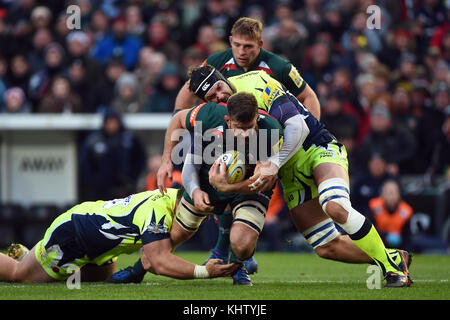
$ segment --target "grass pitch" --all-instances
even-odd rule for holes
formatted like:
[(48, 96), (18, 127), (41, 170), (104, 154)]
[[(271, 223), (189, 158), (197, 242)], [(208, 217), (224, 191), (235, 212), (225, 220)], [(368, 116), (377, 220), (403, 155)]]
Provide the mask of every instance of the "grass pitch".
[[(368, 265), (346, 264), (322, 259), (313, 254), (285, 253), (257, 253), (255, 257), (259, 265), (258, 273), (251, 276), (253, 283), (252, 287), (232, 286), (232, 278), (222, 278), (202, 280), (176, 280), (147, 273), (142, 284), (114, 285), (99, 283), (82, 283), (80, 289), (69, 290), (65, 282), (45, 284), (17, 284), (0, 282), (0, 300), (171, 300), (450, 300), (450, 256), (414, 255), (410, 271), (415, 282), (410, 288), (386, 289), (367, 289), (366, 280), (372, 275), (366, 272)], [(185, 252), (181, 251), (176, 254), (192, 262), (202, 264), (209, 252)], [(118, 267), (122, 268), (134, 263), (140, 255), (122, 255), (119, 259)]]

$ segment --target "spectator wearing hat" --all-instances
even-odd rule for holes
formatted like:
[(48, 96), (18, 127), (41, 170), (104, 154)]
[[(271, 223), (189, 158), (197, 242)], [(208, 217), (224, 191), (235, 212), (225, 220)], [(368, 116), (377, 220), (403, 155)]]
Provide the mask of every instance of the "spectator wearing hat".
[(72, 31), (66, 38), (67, 53), (68, 55), (67, 59), (69, 64), (73, 64), (74, 60), (81, 61), (85, 67), (86, 71), (86, 77), (93, 83), (95, 83), (102, 80), (102, 67), (99, 62), (94, 59), (90, 56), (89, 52), (91, 48), (91, 40), (87, 34), (83, 31)]
[(143, 169), (145, 168), (146, 156), (144, 149), (139, 139), (130, 131), (125, 126), (119, 113), (110, 108), (105, 110), (101, 127), (100, 129), (88, 135), (81, 145), (79, 162), (80, 168), (80, 181), (82, 193), (80, 197), (85, 200), (108, 199), (121, 198), (136, 192), (136, 182)]
[(120, 16), (113, 20), (112, 25), (112, 32), (109, 33), (95, 44), (91, 56), (105, 66), (109, 59), (114, 57), (122, 59), (125, 66), (128, 70), (132, 70), (135, 66), (138, 59), (138, 53), (143, 44), (140, 39), (132, 35), (128, 34), (126, 17)]
[(368, 162), (368, 157), (375, 153), (383, 154), (387, 163), (387, 171), (393, 175), (408, 173), (412, 172), (412, 161), (416, 155), (417, 143), (413, 134), (406, 128), (396, 125), (393, 121), (391, 113), (389, 109), (382, 105), (374, 105), (370, 112), (370, 131), (368, 135), (356, 150), (355, 159), (360, 165)]
[(116, 111), (121, 114), (130, 113), (137, 113), (142, 111), (146, 100), (144, 93), (141, 88), (135, 74), (128, 72), (124, 72), (118, 79), (116, 83), (115, 92), (115, 97), (111, 103), (111, 107)]
[(0, 112), (5, 113), (16, 114), (21, 113), (30, 113), (32, 110), (30, 105), (23, 90), (19, 87), (12, 87), (5, 91), (3, 98), (4, 100), (4, 105)]
[(147, 103), (145, 107), (145, 112), (172, 112), (178, 92), (183, 84), (181, 73), (178, 66), (172, 63), (168, 63), (164, 68), (161, 73), (160, 78), (156, 85), (155, 90), (149, 98)]

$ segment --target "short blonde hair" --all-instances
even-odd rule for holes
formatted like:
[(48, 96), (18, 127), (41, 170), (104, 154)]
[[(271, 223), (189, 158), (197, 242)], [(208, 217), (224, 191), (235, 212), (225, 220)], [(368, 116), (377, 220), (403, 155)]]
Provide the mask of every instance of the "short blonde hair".
[(262, 37), (262, 31), (263, 27), (262, 23), (258, 20), (252, 18), (246, 17), (241, 17), (234, 23), (231, 32), (232, 37), (236, 35), (244, 36), (256, 41), (260, 41)]

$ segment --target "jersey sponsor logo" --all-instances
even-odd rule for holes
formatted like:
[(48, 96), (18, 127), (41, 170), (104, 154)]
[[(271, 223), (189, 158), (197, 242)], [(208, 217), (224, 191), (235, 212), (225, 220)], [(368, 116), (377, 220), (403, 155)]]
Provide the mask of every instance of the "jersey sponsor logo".
[(283, 144), (284, 138), (283, 140), (283, 135), (276, 144), (272, 146), (272, 148), (273, 154), (277, 154), (281, 148)]
[(304, 81), (295, 67), (295, 66), (292, 65), (289, 73), (289, 77), (290, 77), (298, 88), (300, 88)]
[(281, 90), (272, 82), (267, 82), (267, 84), (263, 91), (262, 96), (264, 103), (269, 107), (273, 104), (275, 100), (281, 96), (282, 94)]

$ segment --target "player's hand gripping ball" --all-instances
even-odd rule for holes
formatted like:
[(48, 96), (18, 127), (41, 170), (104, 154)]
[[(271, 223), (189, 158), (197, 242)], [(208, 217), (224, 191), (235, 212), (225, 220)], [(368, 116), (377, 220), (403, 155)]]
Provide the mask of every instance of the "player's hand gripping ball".
[(228, 151), (221, 155), (219, 159), (219, 164), (225, 163), (227, 170), (227, 179), (228, 183), (232, 184), (243, 181), (246, 173), (245, 156), (238, 151), (232, 150), (233, 151)]

